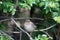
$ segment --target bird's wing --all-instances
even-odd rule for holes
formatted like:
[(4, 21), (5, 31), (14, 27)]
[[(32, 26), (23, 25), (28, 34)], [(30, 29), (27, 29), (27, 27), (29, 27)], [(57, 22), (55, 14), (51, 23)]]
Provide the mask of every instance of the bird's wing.
[(34, 28), (36, 28), (36, 25), (32, 22), (31, 22)]

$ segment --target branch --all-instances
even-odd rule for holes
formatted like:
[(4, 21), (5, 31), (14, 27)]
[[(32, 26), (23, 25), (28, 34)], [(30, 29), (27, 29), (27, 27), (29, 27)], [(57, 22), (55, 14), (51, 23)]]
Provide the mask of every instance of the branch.
[(15, 10), (18, 5), (18, 0), (16, 0), (15, 8)]
[(52, 37), (47, 33), (49, 32), (44, 31), (40, 31), (46, 34), (50, 39), (53, 39), (53, 37)]
[(41, 20), (45, 20), (42, 18), (13, 18), (16, 19), (34, 19)]
[[(57, 25), (58, 24), (55, 24), (47, 28), (38, 30), (33, 30), (36, 31), (43, 31), (48, 30)], [(11, 19), (6, 19), (4, 20), (0, 20), (0, 22), (7, 21)], [(13, 18), (16, 19), (26, 19), (24, 18)], [(34, 18), (29, 18), (32, 19), (36, 19)]]
[(47, 28), (38, 30), (33, 30), (36, 31), (45, 31), (50, 29), (57, 25), (58, 24), (55, 24)]
[(10, 20), (11, 19), (3, 19), (5, 20), (0, 20), (0, 22), (2, 22)]
[[(45, 19), (39, 18), (28, 18), (29, 19), (33, 19), (42, 20), (43, 21)], [(11, 19), (6, 18), (8, 19), (0, 20), (0, 22), (6, 21), (9, 21)], [(13, 18), (15, 20), (19, 20), (17, 19), (22, 20), (23, 19), (23, 20), (27, 18)], [(0, 19), (1, 19), (1, 18), (0, 17)]]
[(30, 40), (34, 40), (33, 39), (28, 32), (27, 32), (20, 27), (12, 17), (11, 19), (16, 25), (20, 30), (27, 34), (30, 39)]
[[(40, 31), (46, 34), (50, 39), (53, 39), (53, 37), (52, 37), (47, 33), (49, 32), (44, 31)], [(37, 31), (38, 31), (38, 30), (37, 29)]]
[(47, 28), (39, 30), (33, 30), (35, 31), (39, 31), (43, 32), (47, 35), (48, 35), (50, 39), (53, 39), (53, 37), (52, 37), (46, 32), (44, 31), (47, 30), (48, 30), (57, 25), (58, 24), (55, 24)]

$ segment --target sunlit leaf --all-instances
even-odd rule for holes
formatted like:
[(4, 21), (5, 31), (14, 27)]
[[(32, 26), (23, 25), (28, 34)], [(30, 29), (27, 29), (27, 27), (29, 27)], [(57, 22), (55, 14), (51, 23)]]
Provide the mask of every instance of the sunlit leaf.
[(0, 4), (2, 4), (2, 1), (0, 1)]
[(14, 8), (11, 13), (13, 14), (11, 15), (14, 15), (16, 10)]
[(25, 3), (19, 3), (19, 7), (27, 9), (31, 9), (31, 7)]
[(7, 9), (3, 9), (3, 12), (6, 13), (7, 13)]
[(9, 12), (11, 12), (14, 8), (15, 7), (11, 6)]
[(60, 23), (60, 16), (56, 17), (52, 18), (58, 23)]
[(53, 17), (58, 17), (59, 15), (59, 13), (57, 12), (52, 12), (52, 17), (55, 18)]
[(48, 39), (47, 35), (43, 34), (44, 35), (38, 35), (38, 37), (35, 37), (35, 40), (48, 40)]
[(41, 7), (45, 5), (45, 2), (40, 2), (39, 5)]
[(12, 38), (7, 36), (8, 35), (2, 34), (0, 32), (0, 40), (12, 40)]

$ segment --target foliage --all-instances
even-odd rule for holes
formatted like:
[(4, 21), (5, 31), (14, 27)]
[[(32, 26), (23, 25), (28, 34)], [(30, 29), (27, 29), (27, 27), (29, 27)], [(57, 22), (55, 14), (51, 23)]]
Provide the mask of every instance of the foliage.
[(39, 36), (35, 37), (35, 40), (48, 40), (50, 38), (46, 37), (48, 36), (44, 34), (42, 35), (37, 35)]
[[(59, 12), (60, 8), (59, 4), (60, 6), (59, 0), (53, 0), (55, 1), (51, 0), (43, 0), (39, 3), (39, 7), (43, 7), (44, 13), (45, 14), (49, 14), (50, 12), (52, 19), (54, 19), (55, 21), (55, 17), (56, 17), (60, 16), (60, 10)], [(57, 21), (59, 20), (56, 20), (56, 22)], [(57, 23), (58, 23), (59, 22), (57, 22)]]
[(60, 23), (60, 16), (56, 17), (54, 17), (54, 20), (58, 23)]
[[(44, 9), (41, 11), (44, 11), (44, 14), (48, 14), (50, 12), (52, 18), (54, 19), (54, 17), (58, 16), (60, 15), (60, 13), (59, 15), (60, 11), (58, 10), (60, 10), (60, 6), (58, 5), (60, 5), (59, 0), (53, 0), (55, 1), (51, 0), (36, 0), (38, 1), (34, 0), (28, 0), (30, 1), (26, 0), (20, 0), (22, 1), (18, 0), (19, 2), (18, 3), (18, 7), (28, 9), (32, 9), (30, 8), (34, 5), (33, 4), (40, 7), (40, 8), (43, 7), (42, 9)], [(9, 0), (10, 1), (6, 0), (4, 2), (0, 1), (0, 10), (3, 10), (3, 13), (9, 13), (13, 15), (14, 15), (16, 11), (15, 6), (14, 8), (15, 3), (14, 2), (16, 1), (12, 2), (12, 0), (11, 1)], [(56, 14), (57, 14), (58, 15), (56, 15)], [(54, 15), (55, 15), (55, 16), (54, 16)], [(52, 17), (52, 16), (53, 16), (53, 17)]]
[(22, 0), (23, 2), (29, 4), (27, 5), (32, 6), (32, 4), (35, 4), (35, 0), (28, 0), (30, 1), (26, 0)]
[(9, 13), (9, 12), (13, 15), (14, 15), (16, 10), (15, 11), (14, 4), (10, 2), (2, 2), (1, 0), (0, 5), (0, 10), (3, 10), (3, 13)]
[(31, 9), (30, 6), (25, 3), (19, 3), (19, 7), (26, 9)]
[(4, 35), (0, 33), (0, 40), (12, 40), (12, 38)]
[[(48, 14), (50, 12), (51, 13), (51, 17), (54, 19), (54, 17), (55, 17), (60, 15), (59, 13), (60, 13), (59, 9), (60, 10), (59, 6), (60, 8), (59, 4), (60, 6), (59, 0), (53, 0), (55, 1), (51, 0), (36, 0), (38, 1), (34, 0), (28, 0), (30, 1), (26, 0), (20, 0), (22, 1), (19, 0), (18, 5), (18, 7), (28, 9), (32, 9), (30, 8), (34, 5), (33, 4), (40, 7), (40, 8), (43, 7), (42, 10), (43, 8), (42, 12), (43, 10), (45, 14)], [(15, 2), (14, 4), (15, 0), (14, 2), (10, 2), (13, 0), (9, 1), (11, 0), (8, 1), (6, 0), (4, 2), (0, 1), (0, 10), (3, 10), (3, 13), (9, 13), (13, 15), (14, 15), (16, 11), (15, 6), (14, 8)], [(57, 14), (58, 15), (56, 15), (56, 14)], [(55, 16), (54, 16), (54, 15), (55, 15)], [(53, 17), (52, 17), (52, 16), (53, 16)]]
[(0, 23), (0, 30), (7, 30), (7, 26), (6, 23)]
[(14, 6), (15, 5), (10, 2), (3, 2), (2, 6), (3, 4), (3, 12), (6, 13), (11, 12), (12, 15), (14, 15), (16, 10), (15, 10)]

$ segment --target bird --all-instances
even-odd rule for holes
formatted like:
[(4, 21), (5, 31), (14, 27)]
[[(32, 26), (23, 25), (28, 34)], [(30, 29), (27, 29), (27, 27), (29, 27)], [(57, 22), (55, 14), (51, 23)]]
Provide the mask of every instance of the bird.
[(24, 29), (28, 32), (33, 32), (36, 28), (36, 24), (35, 26), (33, 22), (32, 22), (28, 19), (27, 19), (24, 24)]

